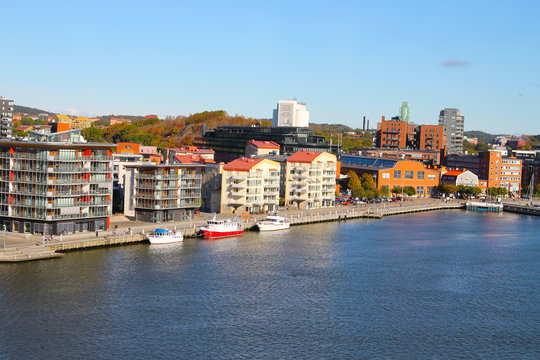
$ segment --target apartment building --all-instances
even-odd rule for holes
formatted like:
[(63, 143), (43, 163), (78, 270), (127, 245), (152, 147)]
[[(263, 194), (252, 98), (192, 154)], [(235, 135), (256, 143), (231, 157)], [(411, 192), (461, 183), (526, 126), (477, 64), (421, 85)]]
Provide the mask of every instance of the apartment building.
[(178, 221), (191, 218), (194, 210), (201, 206), (201, 164), (165, 165), (146, 163), (142, 165), (126, 165), (127, 170), (124, 193), (124, 215), (134, 217), (136, 221), (154, 222)]
[(280, 150), (280, 145), (275, 142), (271, 141), (249, 140), (246, 144), (246, 148), (245, 153), (246, 157), (250, 157), (264, 155), (275, 154), (279, 154)]
[(0, 140), (0, 221), (8, 231), (24, 233), (37, 233), (46, 235), (84, 231), (106, 230), (109, 226), (109, 219), (112, 209), (112, 149), (117, 145), (111, 144), (84, 143), (79, 130), (71, 130), (61, 133), (43, 134), (29, 130), (28, 141)]
[(522, 171), (523, 161), (514, 157), (505, 157), (503, 152), (499, 150), (489, 150), (475, 155), (465, 155), (461, 156), (455, 155), (448, 156), (446, 160), (446, 166), (450, 169), (467, 169), (479, 176), (480, 187), (484, 188), (495, 187), (503, 187), (507, 189), (510, 194), (515, 195), (521, 194)]
[(330, 207), (334, 205), (336, 189), (336, 179), (338, 168), (336, 156), (326, 152), (319, 152), (302, 150), (295, 153), (287, 158), (285, 181), (285, 204), (290, 207), (296, 207), (301, 209), (312, 208)]
[(418, 148), (421, 150), (442, 150), (446, 145), (446, 137), (444, 133), (444, 126), (440, 125), (419, 125), (416, 130)]
[(462, 153), (463, 149), (464, 125), (464, 116), (461, 114), (459, 109), (453, 108), (446, 108), (441, 110), (439, 116), (439, 125), (442, 125), (444, 128), (444, 133), (446, 137), (446, 144), (448, 154), (458, 153)]
[(382, 116), (382, 121), (378, 125), (379, 128), (377, 134), (377, 146), (381, 148), (415, 148), (415, 130), (414, 125), (407, 123), (409, 122), (402, 121), (398, 118), (392, 118), (392, 120), (385, 120), (385, 116)]
[(266, 159), (255, 159), (243, 157), (235, 160), (223, 166), (221, 173), (221, 199), (220, 204), (222, 213), (228, 213), (239, 214), (243, 212), (257, 212), (264, 211), (273, 212), (278, 210), (279, 203), (280, 167), (279, 163)]
[(0, 138), (12, 138), (13, 114), (13, 100), (9, 100), (4, 96), (0, 96)]
[(70, 125), (71, 129), (82, 129), (91, 127), (92, 121), (88, 118), (84, 116), (79, 116), (72, 120), (71, 119)]
[(437, 170), (429, 169), (420, 161), (382, 158), (362, 156), (343, 155), (341, 159), (341, 173), (345, 174), (349, 171), (354, 171), (360, 176), (365, 173), (372, 175), (378, 189), (381, 190), (386, 187), (390, 193), (394, 188), (398, 187), (402, 188), (406, 186), (410, 186), (414, 187), (418, 196), (428, 196), (432, 194), (435, 187), (439, 185), (439, 179), (440, 175)]

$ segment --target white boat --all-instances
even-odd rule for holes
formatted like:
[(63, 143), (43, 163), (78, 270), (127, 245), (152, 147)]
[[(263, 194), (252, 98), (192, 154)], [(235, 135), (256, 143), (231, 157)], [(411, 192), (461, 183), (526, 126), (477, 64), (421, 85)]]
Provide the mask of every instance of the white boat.
[(181, 232), (173, 231), (166, 229), (157, 229), (153, 232), (148, 234), (147, 237), (151, 244), (167, 244), (181, 242), (183, 241), (183, 236)]
[(260, 232), (261, 231), (268, 231), (288, 229), (290, 227), (290, 223), (286, 221), (287, 220), (283, 217), (276, 215), (268, 215), (266, 218), (256, 224)]
[(207, 225), (200, 228), (205, 238), (217, 238), (233, 236), (238, 236), (243, 234), (244, 230), (243, 224), (237, 219), (231, 220), (217, 220), (215, 214), (214, 214), (213, 218), (207, 221)]

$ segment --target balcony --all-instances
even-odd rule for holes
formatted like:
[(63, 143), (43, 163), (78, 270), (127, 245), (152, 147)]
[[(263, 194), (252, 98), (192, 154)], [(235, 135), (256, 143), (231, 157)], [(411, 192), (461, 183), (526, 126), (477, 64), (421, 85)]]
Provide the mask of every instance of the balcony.
[(241, 184), (233, 183), (232, 185), (231, 183), (231, 188), (238, 189), (245, 189), (246, 187), (246, 185), (245, 184)]

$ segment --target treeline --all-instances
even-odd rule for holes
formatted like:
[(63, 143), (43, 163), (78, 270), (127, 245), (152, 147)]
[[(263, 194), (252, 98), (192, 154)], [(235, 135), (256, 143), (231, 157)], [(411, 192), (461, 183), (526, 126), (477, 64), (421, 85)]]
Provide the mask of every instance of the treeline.
[(204, 124), (208, 128), (214, 128), (220, 125), (255, 125), (270, 126), (271, 124), (267, 121), (262, 121), (237, 115), (233, 116), (228, 115), (225, 111), (207, 111), (186, 116), (181, 116), (164, 120), (160, 120), (155, 118), (138, 120), (131, 123), (123, 123), (110, 126), (106, 128), (102, 128), (93, 124), (92, 127), (82, 130), (82, 134), (88, 142), (107, 142), (111, 143), (126, 142), (136, 142), (147, 146), (170, 147), (180, 147), (186, 145), (191, 145), (195, 137), (201, 137)]

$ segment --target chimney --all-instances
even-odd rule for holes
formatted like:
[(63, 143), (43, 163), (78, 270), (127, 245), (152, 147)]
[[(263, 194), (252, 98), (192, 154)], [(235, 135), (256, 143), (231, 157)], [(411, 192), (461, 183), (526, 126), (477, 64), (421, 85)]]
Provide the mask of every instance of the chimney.
[(363, 126), (362, 130), (365, 131), (366, 122), (366, 118), (364, 115), (363, 120)]
[[(369, 118), (367, 121), (367, 131), (369, 131)], [(383, 117), (383, 122), (384, 120), (384, 115)]]

